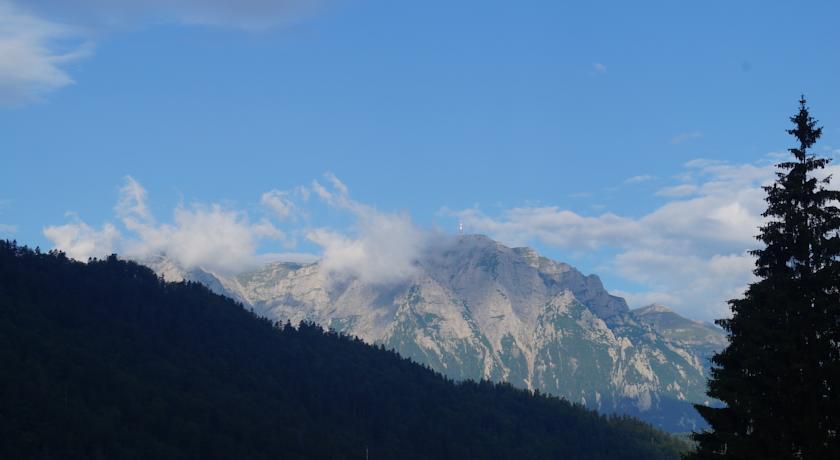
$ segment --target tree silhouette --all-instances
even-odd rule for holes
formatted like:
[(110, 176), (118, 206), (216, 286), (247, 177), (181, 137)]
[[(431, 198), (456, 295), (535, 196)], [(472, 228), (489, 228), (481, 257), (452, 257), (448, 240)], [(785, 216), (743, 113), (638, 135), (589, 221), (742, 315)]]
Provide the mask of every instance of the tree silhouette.
[(790, 118), (795, 128), (786, 131), (797, 139), (798, 146), (790, 149), (794, 160), (780, 163), (775, 183), (765, 187), (767, 208), (763, 215), (768, 219), (757, 238), (766, 246), (751, 253), (757, 257), (755, 273), (760, 280), (750, 285), (743, 298), (730, 301), (733, 318), (717, 321), (729, 334), (730, 345), (713, 358), (714, 366), (707, 394), (724, 402), (724, 408), (695, 406), (712, 427), (706, 432), (692, 434), (699, 447), (689, 458), (829, 459), (840, 455), (840, 331), (840, 236), (840, 211), (836, 206), (840, 192), (827, 189), (830, 177), (819, 174), (830, 162), (809, 152), (823, 131), (810, 115), (803, 95), (797, 115)]

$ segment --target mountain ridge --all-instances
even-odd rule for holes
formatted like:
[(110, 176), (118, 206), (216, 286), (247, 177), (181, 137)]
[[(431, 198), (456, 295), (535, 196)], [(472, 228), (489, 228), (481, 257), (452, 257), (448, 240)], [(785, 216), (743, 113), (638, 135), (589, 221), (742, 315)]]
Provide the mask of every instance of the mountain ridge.
[[(637, 415), (671, 431), (687, 431), (701, 426), (691, 403), (713, 403), (704, 395), (709, 355), (722, 344), (718, 339), (704, 341), (702, 334), (688, 340), (674, 325), (696, 324), (675, 314), (642, 309), (631, 311), (624, 300), (607, 292), (597, 275), (584, 275), (572, 266), (543, 257), (531, 248), (510, 248), (485, 236), (467, 235), (446, 240), (417, 260), (417, 271), (412, 277), (398, 282), (374, 284), (351, 277), (335, 277), (323, 270), (318, 262), (307, 265), (278, 263), (231, 277), (219, 277), (202, 271), (185, 276), (205, 279), (204, 283), (242, 302), (271, 319), (293, 322), (308, 321), (393, 349), (452, 378), (509, 382), (518, 387), (546, 392), (604, 411)], [(713, 335), (719, 331), (709, 329), (702, 332)]]

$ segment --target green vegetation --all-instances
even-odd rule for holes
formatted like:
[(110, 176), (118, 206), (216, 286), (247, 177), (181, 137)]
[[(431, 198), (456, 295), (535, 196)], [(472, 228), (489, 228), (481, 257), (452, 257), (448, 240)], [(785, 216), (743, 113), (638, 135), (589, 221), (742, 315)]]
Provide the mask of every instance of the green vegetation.
[(727, 404), (722, 408), (695, 406), (711, 426), (710, 430), (693, 436), (699, 444), (697, 452), (690, 457), (698, 459), (831, 459), (840, 456), (840, 235), (840, 210), (836, 207), (840, 192), (826, 189), (829, 179), (817, 175), (830, 161), (808, 153), (822, 133), (811, 117), (803, 97), (798, 113), (790, 119), (796, 125), (788, 132), (796, 137), (799, 145), (791, 150), (795, 160), (776, 165), (781, 169), (774, 184), (766, 187), (768, 208), (764, 214), (769, 220), (758, 237), (766, 247), (753, 253), (757, 256), (755, 273), (760, 280), (751, 285), (743, 298), (731, 301), (733, 318), (717, 322), (728, 332), (730, 343), (727, 348), (715, 356), (708, 394)]
[(603, 416), (561, 400), (496, 384), (469, 382), (458, 384), (389, 351), (306, 324), (296, 328), (256, 317), (232, 301), (194, 283), (165, 283), (147, 268), (112, 257), (84, 264), (70, 260), (60, 253), (39, 253), (7, 241), (0, 245), (0, 458), (139, 458), (203, 458), (364, 459), (367, 450), (370, 459), (436, 459), (459, 458), (675, 459), (687, 444), (632, 418)]

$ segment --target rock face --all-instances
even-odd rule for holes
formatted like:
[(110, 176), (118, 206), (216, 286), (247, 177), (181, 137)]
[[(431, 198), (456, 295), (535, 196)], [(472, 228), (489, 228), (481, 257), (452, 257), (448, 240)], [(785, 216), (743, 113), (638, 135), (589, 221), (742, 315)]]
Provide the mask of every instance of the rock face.
[[(337, 278), (324, 273), (318, 263), (306, 265), (277, 263), (227, 279), (196, 270), (184, 275), (238, 299), (270, 318), (295, 323), (304, 320), (389, 347), (454, 379), (490, 379), (567, 398), (606, 412), (620, 412), (639, 416), (671, 431), (687, 431), (698, 426), (699, 420), (689, 402), (706, 402), (705, 389), (709, 351), (722, 346), (721, 335), (712, 325), (702, 333), (686, 334), (673, 316), (664, 319), (651, 309), (629, 310), (624, 300), (608, 293), (596, 275), (585, 276), (571, 266), (545, 258), (529, 248), (509, 248), (484, 236), (462, 236), (431, 251), (418, 262), (415, 276), (395, 284), (370, 284), (351, 278)], [(702, 327), (669, 311), (672, 315), (698, 327)]]
[(680, 343), (692, 349), (701, 356), (708, 359), (715, 353), (723, 349), (728, 343), (723, 330), (711, 324), (685, 318), (663, 305), (656, 304), (632, 310), (633, 316), (640, 322), (650, 325), (655, 331), (668, 340)]

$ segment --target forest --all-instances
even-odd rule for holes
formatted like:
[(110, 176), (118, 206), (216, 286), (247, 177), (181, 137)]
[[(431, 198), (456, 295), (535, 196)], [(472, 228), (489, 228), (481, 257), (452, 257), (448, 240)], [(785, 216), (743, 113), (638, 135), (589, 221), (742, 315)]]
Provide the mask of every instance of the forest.
[(467, 458), (676, 459), (689, 448), (688, 443), (632, 418), (603, 415), (554, 397), (487, 382), (454, 382), (388, 350), (305, 323), (297, 325), (273, 323), (196, 283), (166, 283), (147, 267), (115, 257), (78, 263), (59, 251), (43, 252), (3, 240), (0, 244), (0, 430), (0, 458), (124, 458), (446, 459)]

